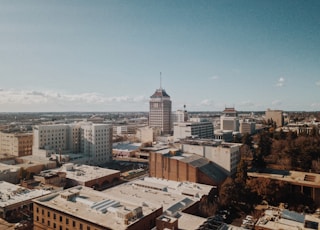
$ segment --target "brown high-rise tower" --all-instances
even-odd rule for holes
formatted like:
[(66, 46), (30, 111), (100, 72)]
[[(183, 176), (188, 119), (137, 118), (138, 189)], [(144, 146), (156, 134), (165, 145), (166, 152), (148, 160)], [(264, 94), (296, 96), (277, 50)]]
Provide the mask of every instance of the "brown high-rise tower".
[(170, 97), (166, 92), (165, 90), (160, 87), (160, 89), (157, 89), (154, 94), (150, 97), (150, 101), (149, 122), (149, 126), (152, 127), (157, 127), (161, 129), (161, 133), (164, 134), (170, 134), (172, 130), (171, 123), (171, 111), (172, 103), (170, 99)]

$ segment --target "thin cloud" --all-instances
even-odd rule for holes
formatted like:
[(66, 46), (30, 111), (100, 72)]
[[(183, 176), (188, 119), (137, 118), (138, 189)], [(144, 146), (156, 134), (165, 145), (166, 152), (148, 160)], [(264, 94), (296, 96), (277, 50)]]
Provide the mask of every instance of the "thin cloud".
[(218, 80), (220, 77), (216, 75), (213, 76), (208, 79), (214, 80)]
[(276, 85), (276, 87), (283, 87), (285, 84), (285, 79), (282, 77), (280, 77), (277, 82)]
[(320, 108), (320, 104), (318, 101), (317, 103), (313, 103), (309, 106), (314, 109), (319, 109)]
[(249, 101), (244, 101), (239, 104), (241, 106), (250, 107), (254, 107), (255, 105), (253, 102)]
[(145, 96), (134, 96), (136, 97), (127, 96), (107, 97), (101, 94), (93, 92), (88, 93), (74, 94), (63, 94), (58, 92), (50, 91), (35, 91), (17, 90), (12, 89), (8, 90), (0, 90), (0, 104), (19, 104), (23, 105), (36, 104), (43, 104), (59, 102), (72, 103), (100, 104), (121, 103), (137, 103), (144, 102), (148, 100)]
[(213, 101), (209, 99), (205, 99), (201, 101), (200, 104), (202, 106), (212, 106), (213, 105)]
[(274, 105), (281, 105), (282, 103), (282, 101), (280, 100), (274, 100), (274, 102), (273, 100), (271, 104)]

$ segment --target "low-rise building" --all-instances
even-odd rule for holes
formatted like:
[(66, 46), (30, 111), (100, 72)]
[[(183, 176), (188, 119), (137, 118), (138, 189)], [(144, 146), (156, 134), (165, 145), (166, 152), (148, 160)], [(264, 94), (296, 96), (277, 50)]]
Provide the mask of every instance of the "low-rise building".
[(214, 133), (213, 126), (212, 122), (182, 122), (178, 123), (174, 123), (174, 141), (178, 141), (185, 138), (195, 136), (199, 138), (206, 138), (210, 139), (210, 138), (214, 139)]
[[(197, 209), (199, 202), (203, 195), (208, 195), (211, 189), (216, 189), (216, 187), (197, 183), (187, 182), (180, 182), (158, 178), (150, 177), (144, 177), (146, 178), (138, 179), (106, 190), (103, 192), (107, 194), (112, 198), (116, 198), (124, 201), (129, 199), (134, 204), (143, 204), (144, 206), (155, 207), (161, 206), (163, 210), (163, 214), (156, 219), (156, 229), (187, 229), (192, 230), (196, 229), (203, 224), (207, 219), (190, 214)], [(145, 227), (144, 229), (149, 229)]]
[(139, 152), (140, 146), (141, 148), (141, 143), (120, 142), (119, 142), (113, 144), (113, 149), (112, 151), (113, 157), (130, 157), (135, 156), (136, 153)]
[(6, 181), (6, 182), (15, 184), (19, 183), (20, 179), (20, 167), (13, 165), (9, 165), (1, 163), (0, 164), (0, 181)]
[(206, 158), (211, 161), (217, 165), (222, 169), (229, 175), (231, 175), (235, 173), (237, 169), (237, 166), (240, 160), (240, 150), (241, 144), (224, 142), (217, 140), (196, 139), (190, 138), (192, 139), (186, 139), (181, 141), (181, 148), (183, 152), (188, 153), (193, 153), (201, 156)]
[(219, 185), (227, 178), (227, 173), (218, 166), (214, 164), (204, 157), (194, 154), (181, 152), (180, 150), (176, 149), (166, 149), (153, 152), (151, 152), (149, 158), (149, 172), (151, 177), (163, 178), (165, 179), (177, 181), (188, 181), (197, 183), (201, 183), (211, 185)]
[(34, 204), (33, 208), (34, 212), (34, 230), (57, 229), (61, 229), (98, 230), (115, 229), (119, 230), (124, 229), (150, 229), (155, 226), (155, 219), (162, 214), (162, 207), (159, 205), (146, 205), (142, 203), (137, 204), (128, 199), (128, 197), (124, 200), (121, 198), (97, 191), (87, 187), (81, 186), (77, 186), (61, 192), (53, 194), (34, 200)]
[(280, 229), (293, 230), (301, 229), (302, 230), (307, 230), (311, 229), (320, 230), (320, 219), (312, 215), (308, 215), (302, 214), (292, 211), (286, 209), (282, 209), (271, 207), (265, 211), (263, 216), (256, 222), (254, 229), (259, 230), (276, 230)]
[(277, 170), (277, 172), (276, 173), (268, 172), (264, 173), (264, 172), (257, 173), (259, 172), (249, 172), (248, 175), (250, 177), (257, 177), (268, 178), (274, 180), (283, 181), (288, 183), (292, 185), (291, 186), (292, 191), (295, 191), (300, 192), (310, 197), (314, 200), (317, 205), (320, 205), (320, 174), (304, 172), (294, 171), (283, 171)]
[(0, 218), (8, 220), (18, 220), (24, 217), (31, 217), (32, 213), (32, 199), (45, 195), (50, 193), (50, 191), (42, 190), (32, 190), (16, 185), (4, 181), (0, 181)]
[(240, 133), (243, 134), (254, 134), (256, 132), (255, 127), (256, 127), (256, 123), (253, 121), (251, 121), (247, 119), (243, 120), (240, 120)]
[(32, 155), (33, 134), (32, 133), (20, 132), (0, 132), (0, 154), (5, 154), (9, 155), (18, 156), (18, 157), (23, 156)]
[(80, 185), (97, 189), (97, 190), (109, 187), (114, 184), (120, 181), (120, 171), (116, 170), (108, 169), (95, 166), (83, 165), (78, 165), (70, 163), (66, 163), (61, 168), (53, 170), (48, 170), (41, 173), (43, 174), (54, 173), (66, 173), (67, 185), (65, 186), (70, 187)]

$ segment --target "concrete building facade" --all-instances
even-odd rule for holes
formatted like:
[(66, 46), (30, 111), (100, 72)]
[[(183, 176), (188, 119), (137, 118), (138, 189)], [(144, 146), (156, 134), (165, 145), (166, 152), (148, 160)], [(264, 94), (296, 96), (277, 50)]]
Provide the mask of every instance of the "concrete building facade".
[(240, 160), (240, 150), (241, 144), (235, 143), (230, 143), (219, 141), (208, 140), (202, 139), (186, 139), (181, 142), (181, 148), (183, 152), (189, 153), (193, 153), (204, 157), (208, 159), (220, 167), (229, 175), (231, 175), (235, 173), (237, 169), (237, 165)]
[(237, 111), (233, 108), (225, 108), (225, 109), (223, 112), (223, 113), (220, 118), (220, 129), (225, 130), (239, 131), (239, 120)]
[(178, 110), (174, 112), (172, 116), (173, 116), (173, 120), (172, 118), (173, 123), (178, 122), (178, 123), (183, 122), (187, 122), (188, 120), (188, 112), (185, 110)]
[(254, 134), (255, 132), (255, 127), (256, 123), (252, 121), (245, 119), (247, 120), (240, 120), (240, 133), (243, 134), (247, 133), (248, 134)]
[(265, 120), (267, 121), (271, 121), (271, 120), (276, 123), (277, 127), (282, 127), (284, 122), (283, 113), (283, 111), (281, 110), (274, 110), (268, 109), (265, 113)]
[(49, 157), (53, 154), (80, 153), (87, 156), (90, 164), (100, 164), (108, 162), (112, 159), (112, 126), (105, 124), (96, 124), (89, 122), (80, 122), (75, 124), (45, 125), (39, 125), (34, 127), (33, 154), (42, 157)]
[(195, 136), (201, 138), (206, 138), (211, 139), (209, 138), (214, 138), (214, 133), (213, 124), (210, 122), (182, 122), (178, 123), (174, 123), (174, 141), (178, 141), (181, 139), (186, 139), (184, 138)]
[(14, 133), (0, 132), (0, 154), (6, 154), (20, 157), (23, 156), (32, 155), (33, 134), (31, 133)]
[(153, 129), (147, 126), (146, 127), (142, 127), (137, 129), (136, 136), (137, 140), (141, 142), (142, 143), (146, 143), (153, 142), (154, 138), (153, 131)]
[(161, 88), (156, 90), (154, 94), (150, 97), (149, 108), (150, 108), (149, 115), (149, 125), (150, 127), (159, 128), (161, 129), (161, 134), (170, 134), (172, 131), (172, 103), (169, 96), (164, 89)]
[(176, 150), (162, 150), (157, 152), (151, 152), (149, 158), (149, 172), (151, 177), (161, 178), (164, 179), (178, 181), (187, 181), (211, 185), (219, 185), (224, 181), (227, 176), (223, 171), (213, 165), (210, 161), (203, 157), (199, 156), (195, 154), (183, 154)]

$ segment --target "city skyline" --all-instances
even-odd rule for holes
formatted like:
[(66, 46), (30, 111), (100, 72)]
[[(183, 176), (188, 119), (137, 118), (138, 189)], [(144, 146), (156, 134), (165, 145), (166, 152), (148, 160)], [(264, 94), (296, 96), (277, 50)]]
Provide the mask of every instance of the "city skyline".
[(170, 96), (172, 101), (172, 110), (182, 109), (185, 104), (190, 111), (221, 111), (226, 107), (234, 107), (240, 111), (263, 111), (268, 108), (289, 111), (320, 111), (320, 63), (320, 1), (253, 1), (249, 0), (233, 1), (115, 1), (61, 1), (47, 2), (32, 0), (27, 2), (13, 1), (0, 1), (0, 26), (2, 33), (0, 37), (0, 74), (1, 78), (0, 91), (0, 112), (52, 112), (75, 111), (148, 111), (150, 97), (160, 85), (160, 72), (162, 72), (162, 86)]

